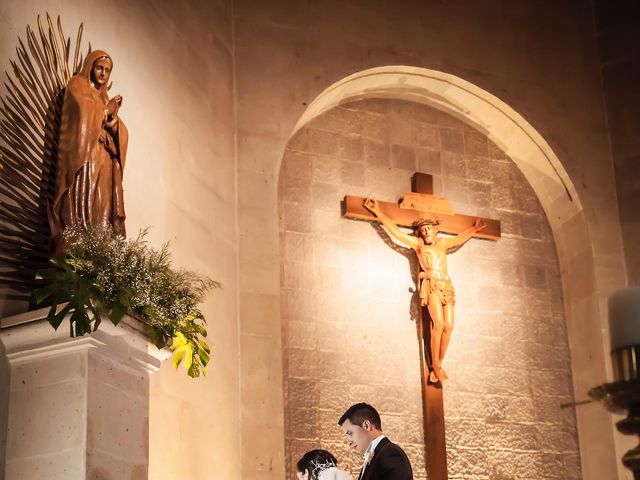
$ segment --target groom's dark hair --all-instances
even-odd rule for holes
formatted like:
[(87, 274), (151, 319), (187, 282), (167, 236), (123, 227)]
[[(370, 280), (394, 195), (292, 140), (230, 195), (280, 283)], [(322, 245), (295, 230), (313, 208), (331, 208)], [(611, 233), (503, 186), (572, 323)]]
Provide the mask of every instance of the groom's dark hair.
[(351, 424), (362, 427), (364, 421), (368, 419), (375, 428), (381, 431), (381, 421), (380, 416), (374, 407), (366, 403), (357, 403), (348, 408), (346, 412), (342, 415), (338, 421), (338, 425), (342, 426), (345, 421), (349, 420)]

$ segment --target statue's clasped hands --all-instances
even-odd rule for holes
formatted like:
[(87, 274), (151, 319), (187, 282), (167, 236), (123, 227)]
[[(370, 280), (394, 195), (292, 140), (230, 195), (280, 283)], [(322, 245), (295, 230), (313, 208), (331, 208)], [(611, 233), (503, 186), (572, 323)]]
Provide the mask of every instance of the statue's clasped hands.
[(108, 116), (113, 116), (117, 114), (122, 103), (123, 99), (121, 95), (116, 95), (110, 99), (107, 105), (107, 112), (106, 112)]
[(116, 126), (117, 122), (117, 114), (122, 103), (123, 99), (121, 95), (116, 95), (110, 99), (107, 105), (106, 112), (107, 117), (106, 126), (112, 128)]

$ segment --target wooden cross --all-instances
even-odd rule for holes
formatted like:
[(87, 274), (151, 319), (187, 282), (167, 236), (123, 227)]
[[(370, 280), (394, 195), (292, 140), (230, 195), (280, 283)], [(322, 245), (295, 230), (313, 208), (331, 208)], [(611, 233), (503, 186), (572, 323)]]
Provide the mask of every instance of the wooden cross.
[[(443, 390), (441, 382), (433, 383), (429, 380), (430, 365), (430, 328), (425, 328), (425, 320), (430, 321), (427, 307), (421, 307), (417, 330), (420, 349), (424, 428), (425, 457), (429, 480), (448, 480), (444, 421)], [(454, 214), (450, 207), (446, 198), (433, 195), (433, 179), (431, 175), (416, 172), (412, 178), (412, 192), (406, 192), (400, 204), (389, 202), (378, 202), (380, 210), (398, 226), (411, 227), (414, 222), (425, 217), (437, 219), (440, 223), (439, 230), (446, 233), (457, 234), (473, 225), (477, 217)], [(380, 221), (364, 206), (365, 198), (351, 196), (345, 196), (342, 206), (342, 215), (348, 218), (372, 221)], [(474, 237), (496, 240), (501, 236), (500, 221), (482, 218), (486, 226), (482, 231), (475, 233)]]

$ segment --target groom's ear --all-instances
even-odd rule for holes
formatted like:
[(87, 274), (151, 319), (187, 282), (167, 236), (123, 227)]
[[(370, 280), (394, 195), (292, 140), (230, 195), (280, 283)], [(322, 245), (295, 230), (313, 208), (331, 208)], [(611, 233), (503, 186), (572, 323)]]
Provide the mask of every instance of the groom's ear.
[(362, 428), (368, 431), (372, 431), (371, 430), (372, 425), (370, 421), (365, 419), (362, 424)]

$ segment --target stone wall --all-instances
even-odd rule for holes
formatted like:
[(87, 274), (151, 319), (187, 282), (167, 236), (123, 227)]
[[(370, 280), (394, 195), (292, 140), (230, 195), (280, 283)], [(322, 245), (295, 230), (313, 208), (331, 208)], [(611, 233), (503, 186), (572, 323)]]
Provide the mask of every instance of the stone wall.
[(640, 87), (640, 30), (637, 26), (640, 22), (640, 5), (636, 2), (609, 2), (602, 0), (595, 0), (594, 5), (595, 28), (598, 36), (604, 97), (606, 105), (607, 119), (615, 171), (620, 220), (623, 235), (628, 281), (629, 285), (640, 285), (640, 252), (637, 247), (640, 236), (640, 139), (637, 133), (640, 128)]
[[(283, 475), (283, 416), (277, 184), (282, 157), (293, 128), (309, 104), (326, 89), (349, 75), (375, 67), (398, 65), (422, 67), (458, 77), (506, 103), (540, 135), (561, 162), (561, 170), (578, 192), (573, 199), (581, 217), (557, 232), (557, 243), (573, 253), (564, 260), (565, 314), (576, 321), (569, 331), (574, 365), (588, 365), (574, 372), (576, 396), (584, 395), (586, 388), (606, 380), (607, 354), (606, 296), (626, 282), (616, 196), (591, 2), (562, 0), (550, 5), (534, 1), (515, 2), (462, 0), (455, 2), (344, 2), (256, 1), (182, 2), (179, 7), (166, 0), (127, 2), (11, 0), (0, 5), (0, 59), (13, 58), (15, 39), (39, 12), (61, 13), (67, 33), (84, 20), (85, 38), (114, 55), (114, 90), (125, 97), (122, 113), (132, 135), (125, 180), (129, 231), (153, 224), (150, 239), (157, 245), (170, 238), (178, 264), (198, 269), (223, 282), (223, 289), (213, 295), (205, 307), (216, 355), (207, 379), (191, 383), (167, 366), (152, 383), (151, 460), (156, 475), (260, 479), (280, 479)], [(614, 449), (614, 424), (599, 404), (591, 404), (579, 409), (583, 467), (584, 479), (625, 478), (619, 459), (627, 447)]]
[(381, 411), (384, 433), (403, 446), (411, 458), (416, 478), (425, 479), (418, 342), (412, 312), (411, 251), (394, 251), (380, 232), (368, 223), (341, 218), (339, 202), (346, 193), (396, 202), (409, 187), (413, 171), (433, 174), (435, 194), (446, 195), (457, 212), (500, 219), (504, 236), (497, 242), (474, 239), (449, 257), (449, 267), (456, 289), (456, 328), (444, 366), (451, 378), (445, 385), (445, 405), (450, 474), (451, 479), (520, 478), (581, 478), (574, 411), (560, 409), (560, 403), (573, 401), (570, 364), (557, 259), (551, 232), (536, 196), (515, 164), (482, 134), (450, 116), (428, 107), (399, 101), (367, 100), (332, 109), (303, 128), (289, 143), (283, 161), (279, 191), (282, 280), (283, 364), (285, 391), (285, 443), (287, 478), (295, 479), (295, 461), (310, 448), (325, 448), (335, 453), (342, 465), (356, 476), (362, 460), (343, 441), (336, 420), (351, 403), (369, 401)]
[[(554, 204), (548, 201), (548, 187), (541, 175), (535, 192), (549, 211), (561, 266), (567, 330), (570, 340), (575, 396), (583, 399), (587, 389), (606, 381), (609, 373), (606, 296), (626, 283), (619, 218), (615, 216), (617, 204), (591, 2), (563, 0), (554, 3), (486, 1), (429, 2), (409, 1), (400, 5), (374, 0), (366, 3), (277, 1), (269, 3), (235, 0), (234, 5), (234, 43), (237, 94), (239, 274), (241, 377), (249, 379), (241, 385), (243, 439), (243, 478), (282, 479), (282, 454), (274, 448), (282, 439), (282, 395), (277, 384), (282, 377), (282, 360), (276, 352), (281, 343), (280, 278), (277, 196), (280, 164), (295, 125), (319, 98), (339, 99), (346, 93), (340, 87), (350, 75), (366, 74), (379, 67), (418, 67), (453, 77), (484, 93), (477, 103), (460, 107), (450, 87), (408, 90), (405, 95), (425, 96), (435, 104), (444, 105), (453, 115), (472, 117), (491, 103), (491, 95), (511, 109), (512, 129), (497, 129), (494, 121), (473, 123), (502, 143), (525, 123), (557, 160), (553, 168), (575, 192), (570, 201), (576, 215), (558, 225)], [(582, 470), (585, 480), (628, 476), (619, 460), (629, 446), (621, 444), (611, 416), (595, 403), (577, 409), (582, 454)], [(531, 152), (525, 146), (510, 153), (515, 162), (525, 163)], [(255, 428), (266, 433), (257, 439), (251, 435)], [(377, 95), (364, 89), (360, 98)]]

